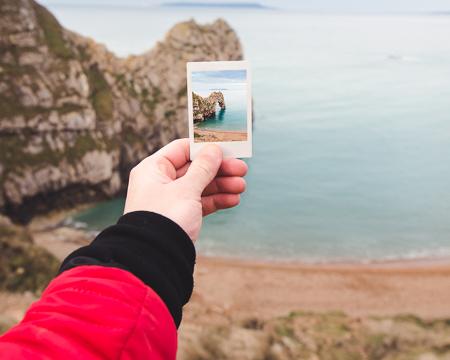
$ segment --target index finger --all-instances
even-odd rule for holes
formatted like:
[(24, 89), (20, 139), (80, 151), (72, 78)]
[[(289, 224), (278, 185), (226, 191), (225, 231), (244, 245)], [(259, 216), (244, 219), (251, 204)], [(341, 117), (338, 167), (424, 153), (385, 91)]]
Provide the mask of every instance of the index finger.
[(161, 156), (165, 158), (172, 163), (176, 170), (182, 167), (191, 160), (189, 158), (190, 153), (189, 146), (189, 139), (185, 138), (181, 139), (178, 139), (171, 142), (153, 154), (152, 156)]
[(245, 176), (248, 170), (248, 166), (247, 165), (243, 160), (232, 158), (224, 158), (218, 172), (219, 177), (220, 176), (241, 176), (241, 177)]

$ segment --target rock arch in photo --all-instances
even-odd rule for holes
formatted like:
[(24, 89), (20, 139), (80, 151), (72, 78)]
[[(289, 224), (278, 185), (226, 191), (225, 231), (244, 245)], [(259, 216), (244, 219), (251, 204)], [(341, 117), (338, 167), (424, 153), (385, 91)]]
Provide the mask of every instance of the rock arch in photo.
[(221, 109), (224, 110), (226, 109), (225, 101), (223, 93), (219, 91), (213, 91), (209, 96), (205, 98), (193, 92), (193, 116), (194, 122), (200, 122), (210, 118), (214, 117), (216, 113), (216, 104), (218, 104)]

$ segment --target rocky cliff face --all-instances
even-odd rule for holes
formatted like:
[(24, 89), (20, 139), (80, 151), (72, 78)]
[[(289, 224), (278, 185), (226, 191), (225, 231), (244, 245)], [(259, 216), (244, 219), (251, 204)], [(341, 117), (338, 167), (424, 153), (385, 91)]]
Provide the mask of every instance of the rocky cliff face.
[(226, 22), (218, 20), (211, 24), (202, 26), (192, 21), (177, 24), (167, 33), (166, 37), (147, 53), (123, 59), (117, 57), (102, 46), (89, 39), (62, 28), (50, 12), (32, 0), (0, 0), (0, 211), (20, 220), (26, 220), (37, 211), (44, 211), (48, 208), (112, 196), (125, 188), (128, 170), (141, 159), (170, 140), (187, 134), (186, 72), (185, 65), (187, 61), (230, 60), (242, 59), (241, 45), (236, 35)]
[(222, 92), (216, 91), (211, 93), (208, 97), (204, 98), (201, 96), (193, 92), (192, 94), (193, 98), (193, 118), (194, 122), (200, 122), (210, 118), (214, 117), (216, 112), (216, 104), (218, 104), (223, 111), (226, 107), (224, 97)]

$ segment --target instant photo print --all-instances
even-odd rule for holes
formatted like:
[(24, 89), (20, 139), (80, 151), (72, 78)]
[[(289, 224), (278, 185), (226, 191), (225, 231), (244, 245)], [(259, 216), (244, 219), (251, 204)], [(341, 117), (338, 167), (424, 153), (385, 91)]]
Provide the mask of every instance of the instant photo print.
[(212, 143), (219, 145), (222, 149), (225, 157), (247, 158), (252, 156), (252, 111), (251, 76), (248, 61), (220, 61), (216, 62), (187, 62), (188, 117), (189, 121), (190, 155), (192, 161), (203, 146)]

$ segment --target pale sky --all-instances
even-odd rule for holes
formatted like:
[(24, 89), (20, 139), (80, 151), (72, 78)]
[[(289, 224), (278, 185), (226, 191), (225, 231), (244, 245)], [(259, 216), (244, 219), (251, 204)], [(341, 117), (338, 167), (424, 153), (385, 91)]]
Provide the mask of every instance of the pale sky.
[(245, 90), (246, 82), (246, 70), (225, 70), (223, 71), (200, 71), (192, 72), (192, 84), (193, 90), (201, 95), (208, 95), (211, 91), (218, 90), (225, 90), (240, 91)]
[[(231, 1), (223, 0), (175, 0), (177, 2), (206, 2), (217, 3), (256, 2), (268, 6), (284, 9), (294, 9), (311, 12), (423, 12), (446, 11), (450, 12), (450, 0), (235, 0)], [(65, 4), (88, 5), (113, 5), (128, 6), (157, 5), (166, 1), (152, 0), (41, 0), (40, 2), (45, 5), (61, 5)], [(167, 2), (174, 1), (167, 0)]]

